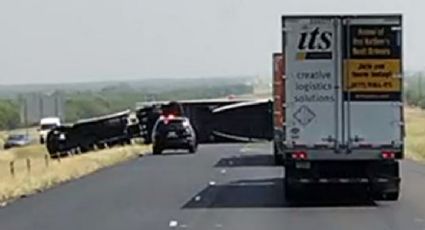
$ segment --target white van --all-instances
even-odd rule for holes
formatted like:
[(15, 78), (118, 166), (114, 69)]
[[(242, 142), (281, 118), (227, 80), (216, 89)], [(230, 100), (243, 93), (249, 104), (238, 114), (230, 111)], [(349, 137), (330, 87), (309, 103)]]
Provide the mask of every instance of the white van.
[(58, 126), (61, 124), (60, 119), (61, 118), (55, 117), (49, 117), (45, 118), (42, 118), (40, 121), (39, 135), (40, 137), (40, 143), (43, 144), (45, 143), (49, 131)]

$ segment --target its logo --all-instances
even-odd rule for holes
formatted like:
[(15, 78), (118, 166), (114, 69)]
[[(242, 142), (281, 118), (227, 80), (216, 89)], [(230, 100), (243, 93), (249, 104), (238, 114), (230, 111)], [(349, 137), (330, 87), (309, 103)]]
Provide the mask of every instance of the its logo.
[(312, 31), (301, 32), (298, 43), (297, 49), (301, 51), (297, 53), (296, 60), (315, 59), (332, 59), (332, 40), (333, 34), (329, 31), (321, 31), (319, 27), (315, 27)]

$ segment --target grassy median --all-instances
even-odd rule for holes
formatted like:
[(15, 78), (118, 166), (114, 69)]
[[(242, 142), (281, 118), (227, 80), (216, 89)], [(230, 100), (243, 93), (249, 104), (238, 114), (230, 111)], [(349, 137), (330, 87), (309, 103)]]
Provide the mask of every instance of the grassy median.
[(409, 107), (405, 108), (406, 130), (407, 137), (406, 138), (406, 147), (405, 151), (408, 158), (413, 159), (419, 161), (425, 161), (425, 111), (418, 108), (413, 108)]
[(59, 159), (50, 159), (47, 154), (45, 147), (41, 145), (33, 145), (21, 148), (0, 151), (0, 201), (3, 202), (41, 191), (61, 183), (84, 176), (102, 168), (116, 164), (136, 157), (148, 151), (148, 146), (144, 145), (135, 144), (129, 146), (119, 147), (95, 151), (84, 154), (71, 156)]

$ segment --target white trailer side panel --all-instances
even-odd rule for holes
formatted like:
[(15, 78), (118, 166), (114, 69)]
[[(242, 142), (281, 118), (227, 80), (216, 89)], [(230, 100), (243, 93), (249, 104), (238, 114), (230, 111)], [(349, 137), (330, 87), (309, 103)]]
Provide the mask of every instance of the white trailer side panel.
[(329, 17), (305, 18), (290, 17), (284, 19), (284, 48), (286, 72), (286, 145), (291, 146), (305, 145), (310, 146), (318, 144), (327, 144), (333, 147), (340, 139), (340, 127), (339, 122), (341, 122), (340, 93), (340, 69), (339, 65), (341, 58), (339, 55), (337, 35), (339, 26), (339, 19)]

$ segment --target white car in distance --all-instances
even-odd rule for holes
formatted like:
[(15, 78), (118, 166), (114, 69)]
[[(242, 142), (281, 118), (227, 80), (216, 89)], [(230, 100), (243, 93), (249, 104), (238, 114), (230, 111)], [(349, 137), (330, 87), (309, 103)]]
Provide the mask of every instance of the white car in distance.
[(60, 119), (61, 118), (55, 117), (45, 117), (47, 118), (42, 118), (40, 121), (40, 126), (38, 130), (39, 131), (40, 141), (41, 144), (44, 144), (47, 138), (49, 131), (58, 126), (61, 124)]

